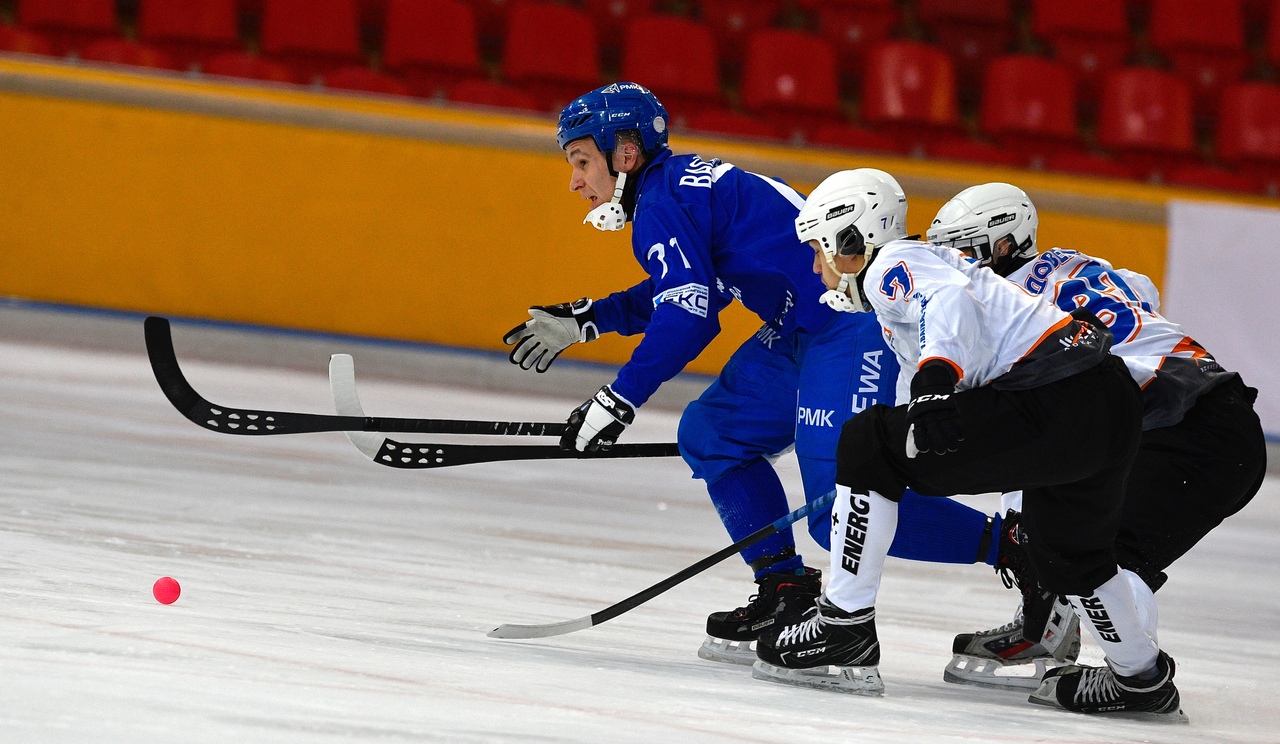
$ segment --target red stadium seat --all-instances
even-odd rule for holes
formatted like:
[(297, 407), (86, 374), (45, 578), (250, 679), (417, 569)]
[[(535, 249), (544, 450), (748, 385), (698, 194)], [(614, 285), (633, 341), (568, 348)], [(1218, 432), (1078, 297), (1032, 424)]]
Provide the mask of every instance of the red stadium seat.
[(51, 56), (55, 54), (53, 43), (42, 35), (29, 30), (0, 25), (0, 51)]
[(77, 53), (89, 42), (104, 37), (118, 37), (119, 33), (115, 0), (19, 0), (17, 8), (17, 26), (41, 32), (52, 44), (57, 55)]
[(936, 140), (932, 140), (925, 146), (926, 152), (931, 158), (962, 161), (1009, 167), (1017, 167), (1024, 164), (1024, 160), (1019, 154), (992, 144), (964, 137), (944, 137)]
[(1054, 58), (1070, 67), (1078, 77), (1078, 93), (1086, 102), (1096, 102), (1100, 90), (1102, 77), (1108, 72), (1123, 66), (1130, 52), (1132, 45), (1124, 0), (1074, 0), (1070, 3), (1059, 0), (1033, 0), (1032, 27), (1034, 34), (1049, 44)]
[(735, 64), (741, 61), (744, 55), (747, 37), (755, 31), (768, 28), (781, 9), (781, 0), (701, 0), (701, 18), (710, 28), (719, 45), (721, 58)]
[(994, 59), (987, 67), (981, 104), (981, 129), (988, 136), (1022, 155), (1024, 162), (1040, 162), (1049, 153), (1067, 149), (1078, 149), (1079, 143), (1075, 114), (1076, 104), (1074, 77), (1069, 69), (1060, 63), (1029, 55), (1008, 55)]
[(1136, 167), (1148, 178), (1159, 179), (1168, 168), (1193, 159), (1193, 131), (1192, 98), (1189, 86), (1177, 76), (1154, 69), (1132, 67), (1111, 72), (1104, 81), (1099, 119), (1098, 138), (1101, 145), (1117, 154), (1119, 159)]
[(583, 8), (592, 19), (604, 44), (614, 46), (621, 42), (629, 24), (652, 13), (656, 4), (656, 0), (583, 0)]
[(952, 55), (955, 60), (958, 83), (962, 89), (976, 94), (985, 65), (994, 57), (1006, 52), (1013, 37), (1014, 25), (1010, 0), (918, 0), (917, 13), (920, 22), (929, 30), (939, 46)]
[(1219, 158), (1239, 172), (1268, 183), (1280, 182), (1280, 105), (1280, 85), (1256, 82), (1245, 82), (1230, 86), (1223, 92), (1219, 109), (1216, 151)]
[(893, 0), (824, 0), (817, 2), (810, 0), (817, 15), (819, 34), (829, 41), (837, 53), (840, 72), (851, 78), (859, 78), (864, 71), (867, 52), (876, 44), (888, 38), (899, 19), (899, 12)]
[(720, 106), (722, 102), (715, 43), (707, 26), (686, 19), (663, 15), (652, 15), (632, 21), (627, 27), (621, 67), (623, 79), (637, 82), (651, 89), (664, 104), (674, 121), (703, 108)]
[(388, 10), (389, 0), (358, 0), (358, 15), (360, 23), (380, 28), (384, 26)]
[(530, 95), (516, 88), (484, 80), (468, 80), (457, 84), (449, 89), (446, 99), (453, 102), (501, 108), (528, 110), (538, 110), (537, 101)]
[(1237, 192), (1256, 193), (1263, 189), (1259, 180), (1244, 174), (1229, 171), (1204, 164), (1188, 163), (1171, 168), (1164, 178), (1169, 185)]
[(1212, 110), (1222, 89), (1227, 85), (1240, 79), (1249, 63), (1245, 48), (1243, 12), (1240, 0), (1216, 0), (1211, 5), (1199, 0), (1153, 0), (1151, 8), (1150, 34), (1152, 46), (1169, 58), (1173, 72), (1191, 84), (1199, 109), (1204, 113)]
[(1046, 170), (1080, 175), (1127, 179), (1137, 179), (1141, 175), (1135, 168), (1105, 156), (1079, 151), (1064, 151), (1050, 154), (1045, 159), (1044, 166)]
[(600, 60), (595, 27), (584, 13), (565, 6), (543, 2), (525, 2), (516, 6), (509, 16), (503, 66), (503, 74), (507, 81), (516, 84), (532, 96), (543, 110), (558, 111), (576, 97), (598, 86), (600, 78)]
[(179, 69), (173, 59), (162, 50), (123, 39), (113, 38), (105, 38), (89, 43), (81, 52), (82, 59), (88, 61), (172, 70)]
[(776, 128), (759, 118), (725, 109), (705, 109), (689, 115), (686, 127), (693, 131), (772, 140), (782, 139)]
[(403, 83), (393, 77), (362, 66), (350, 66), (337, 69), (324, 76), (324, 86), (333, 89), (355, 91), (388, 95), (407, 96), (412, 95), (410, 89)]
[(182, 68), (203, 64), (215, 54), (239, 48), (236, 0), (140, 0), (138, 34), (141, 40), (149, 45), (163, 50)]
[(415, 96), (430, 97), (441, 96), (448, 87), (464, 79), (483, 77), (474, 10), (459, 0), (392, 0), (388, 6), (384, 31), (383, 64), (406, 82)]
[(878, 45), (869, 52), (862, 90), (862, 119), (879, 130), (891, 132), (907, 151), (922, 149), (924, 140), (942, 134), (955, 132), (958, 128), (958, 107), (952, 63), (947, 55), (933, 46), (911, 41), (890, 41)]
[(264, 0), (261, 27), (261, 50), (264, 56), (292, 68), (304, 82), (308, 82), (337, 67), (362, 64), (363, 60), (360, 48), (357, 9), (354, 0)]
[(742, 101), (747, 110), (764, 116), (791, 136), (800, 135), (824, 123), (841, 119), (835, 56), (830, 46), (818, 36), (797, 31), (768, 29), (756, 32), (749, 36), (742, 80)]
[(817, 128), (812, 134), (809, 141), (812, 145), (871, 152), (897, 153), (901, 150), (898, 144), (893, 138), (865, 128), (839, 123), (827, 123)]
[(209, 59), (204, 68), (205, 74), (280, 83), (293, 83), (297, 82), (294, 72), (285, 66), (238, 51), (234, 51), (216, 55)]

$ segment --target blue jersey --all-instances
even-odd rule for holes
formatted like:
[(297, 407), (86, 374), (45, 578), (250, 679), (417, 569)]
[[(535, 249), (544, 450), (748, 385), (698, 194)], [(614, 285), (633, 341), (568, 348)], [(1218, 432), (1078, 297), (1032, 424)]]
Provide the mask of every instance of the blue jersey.
[(742, 170), (717, 160), (705, 161), (695, 155), (673, 155), (664, 150), (645, 170), (636, 191), (632, 239), (634, 256), (650, 276), (643, 282), (594, 303), (599, 331), (646, 335), (611, 387), (635, 406), (643, 405), (662, 383), (676, 375), (708, 345), (720, 330), (717, 314), (735, 298), (767, 323), (762, 339), (771, 346), (774, 341), (821, 328), (833, 311), (817, 300), (826, 289), (812, 271), (813, 251), (795, 237), (794, 220), (805, 198), (782, 182)]

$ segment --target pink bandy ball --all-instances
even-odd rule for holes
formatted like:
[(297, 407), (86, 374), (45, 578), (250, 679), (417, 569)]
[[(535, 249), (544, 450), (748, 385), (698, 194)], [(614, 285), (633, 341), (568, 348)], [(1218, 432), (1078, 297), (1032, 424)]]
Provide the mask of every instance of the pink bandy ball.
[(179, 597), (181, 592), (181, 588), (179, 584), (175, 579), (165, 576), (157, 580), (153, 586), (153, 594), (156, 600), (161, 603), (166, 605), (174, 603)]

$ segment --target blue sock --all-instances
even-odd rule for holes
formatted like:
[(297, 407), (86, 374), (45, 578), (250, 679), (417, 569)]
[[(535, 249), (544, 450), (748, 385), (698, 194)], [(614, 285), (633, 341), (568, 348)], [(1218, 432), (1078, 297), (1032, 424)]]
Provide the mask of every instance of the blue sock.
[(907, 489), (899, 505), (898, 528), (888, 554), (894, 557), (925, 562), (967, 564), (985, 562), (994, 565), (1002, 517), (995, 516), (989, 528), (987, 515), (952, 499), (921, 496)]
[[(741, 466), (733, 469), (707, 486), (712, 501), (731, 538), (736, 542), (789, 513), (785, 491), (771, 464), (763, 458), (756, 458)], [(741, 551), (742, 557), (754, 570), (757, 579), (768, 573), (788, 571), (802, 571), (804, 567), (802, 558), (796, 554), (793, 534), (789, 527)]]

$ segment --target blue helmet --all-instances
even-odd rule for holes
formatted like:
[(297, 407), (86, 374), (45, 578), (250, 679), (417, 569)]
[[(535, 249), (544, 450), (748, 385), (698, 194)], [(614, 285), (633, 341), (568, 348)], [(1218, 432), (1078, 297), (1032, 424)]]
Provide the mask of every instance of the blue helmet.
[(581, 96), (570, 103), (560, 114), (557, 133), (558, 144), (562, 150), (572, 141), (591, 135), (601, 152), (608, 153), (614, 150), (616, 132), (634, 130), (639, 131), (644, 151), (651, 154), (666, 148), (668, 136), (668, 114), (658, 99), (646, 87), (630, 82), (618, 82), (597, 89)]

